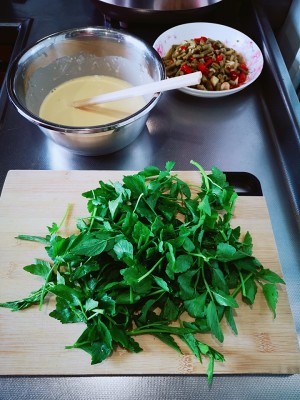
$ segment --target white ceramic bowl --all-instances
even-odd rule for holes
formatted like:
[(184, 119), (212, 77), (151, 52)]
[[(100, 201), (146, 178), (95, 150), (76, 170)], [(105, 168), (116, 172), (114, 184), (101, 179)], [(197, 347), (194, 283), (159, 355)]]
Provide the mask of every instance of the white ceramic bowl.
[(228, 26), (212, 23), (195, 22), (180, 25), (170, 28), (159, 36), (154, 43), (153, 46), (162, 58), (174, 44), (179, 44), (185, 40), (189, 40), (193, 38), (203, 36), (208, 37), (214, 40), (219, 40), (242, 55), (249, 70), (245, 83), (238, 87), (227, 90), (217, 91), (210, 91), (200, 90), (188, 87), (178, 89), (181, 91), (194, 96), (203, 97), (209, 97), (213, 98), (231, 95), (244, 89), (256, 80), (259, 76), (263, 67), (263, 58), (261, 50), (253, 40), (241, 32)]

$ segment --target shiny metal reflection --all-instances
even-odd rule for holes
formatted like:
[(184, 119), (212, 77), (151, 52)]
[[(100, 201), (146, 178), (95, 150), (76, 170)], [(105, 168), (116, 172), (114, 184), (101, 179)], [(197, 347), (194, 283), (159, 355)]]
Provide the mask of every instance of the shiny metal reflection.
[(102, 0), (99, 2), (110, 4), (116, 6), (122, 7), (139, 9), (146, 10), (165, 11), (180, 10), (185, 10), (199, 8), (211, 5), (219, 2), (222, 0)]

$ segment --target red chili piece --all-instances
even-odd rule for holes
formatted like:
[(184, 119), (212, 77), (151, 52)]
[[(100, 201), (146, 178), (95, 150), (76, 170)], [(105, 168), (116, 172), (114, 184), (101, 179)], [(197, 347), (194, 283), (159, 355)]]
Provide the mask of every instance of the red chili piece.
[(240, 66), (241, 69), (245, 71), (248, 71), (248, 67), (245, 65), (247, 64), (241, 63)]
[(187, 46), (186, 45), (182, 45), (181, 47), (180, 45), (180, 50), (183, 51), (187, 49)]
[(238, 82), (241, 84), (245, 82), (247, 77), (245, 73), (241, 72), (239, 76)]
[(218, 62), (218, 63), (223, 60), (223, 58), (222, 54), (218, 54), (216, 57), (216, 62)]
[(209, 71), (206, 66), (206, 64), (199, 63), (198, 66), (198, 70), (202, 72), (204, 74), (202, 75), (206, 75), (210, 72)]
[(207, 37), (203, 36), (202, 36), (198, 38), (194, 38), (194, 41), (197, 42), (203, 41), (206, 42), (207, 41)]
[(180, 69), (186, 74), (188, 74), (194, 72), (194, 71), (191, 67), (186, 64), (185, 64), (183, 65), (182, 65)]
[(205, 56), (204, 59), (206, 67), (207, 66), (209, 66), (213, 61), (212, 57)]

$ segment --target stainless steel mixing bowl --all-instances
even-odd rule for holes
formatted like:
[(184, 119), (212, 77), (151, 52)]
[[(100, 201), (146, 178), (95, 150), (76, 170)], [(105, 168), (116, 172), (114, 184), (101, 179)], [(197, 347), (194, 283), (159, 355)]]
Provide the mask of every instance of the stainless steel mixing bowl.
[(168, 25), (181, 24), (185, 22), (200, 21), (204, 21), (219, 8), (222, 0), (92, 0), (92, 1), (100, 11), (109, 20), (122, 22), (132, 24), (153, 24)]
[(105, 125), (85, 127), (78, 127), (64, 126), (49, 122), (38, 117), (41, 104), (48, 93), (54, 88), (68, 80), (87, 75), (106, 75), (125, 80), (133, 85), (137, 85), (153, 81), (158, 81), (166, 77), (163, 62), (155, 50), (149, 45), (133, 35), (116, 30), (102, 27), (84, 27), (65, 31), (53, 34), (40, 40), (30, 48), (24, 50), (13, 62), (8, 72), (7, 83), (7, 88), (10, 99), (20, 114), (37, 126), (50, 138), (58, 144), (79, 154), (86, 155), (100, 155), (114, 152), (126, 146), (136, 139), (145, 126), (149, 113), (159, 100), (160, 94), (145, 96), (146, 105), (138, 111), (126, 118)]

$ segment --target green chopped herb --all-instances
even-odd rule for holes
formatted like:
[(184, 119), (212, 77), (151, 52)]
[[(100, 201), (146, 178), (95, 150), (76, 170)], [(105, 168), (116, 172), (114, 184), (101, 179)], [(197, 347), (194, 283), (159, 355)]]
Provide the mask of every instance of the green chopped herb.
[[(84, 322), (85, 330), (73, 345), (65, 348), (79, 348), (90, 354), (92, 364), (100, 363), (112, 354), (117, 344), (131, 352), (143, 351), (135, 338), (144, 334), (152, 334), (181, 354), (180, 340), (187, 345), (200, 362), (205, 356), (209, 360), (207, 372), (208, 382), (212, 381), (215, 361), (224, 362), (224, 357), (218, 351), (199, 340), (202, 332), (211, 332), (219, 342), (223, 342), (224, 336), (220, 322), (224, 316), (234, 333), (238, 334), (233, 311), (238, 305), (235, 297), (241, 291), (243, 301), (253, 305), (259, 285), (275, 318), (278, 295), (276, 285), (285, 283), (276, 273), (264, 268), (252, 254), (252, 239), (249, 231), (241, 240), (239, 227), (233, 229), (230, 224), (237, 194), (227, 181), (224, 173), (214, 167), (209, 175), (196, 161), (190, 161), (199, 171), (199, 186), (193, 189), (172, 172), (175, 162), (167, 162), (165, 171), (151, 166), (133, 175), (124, 176), (122, 182), (108, 183), (100, 181), (98, 187), (82, 194), (87, 199), (88, 217), (80, 219), (77, 223), (78, 232), (65, 238), (57, 234), (62, 224), (53, 223), (45, 237), (19, 235), (20, 239), (42, 242), (51, 261), (35, 260), (33, 264), (24, 267), (25, 271), (44, 278), (44, 285), (24, 299), (0, 304), (15, 311), (37, 304), (41, 307), (47, 293), (56, 296), (56, 307), (49, 315), (63, 323)], [(189, 315), (189, 322), (185, 321), (184, 313)]]

